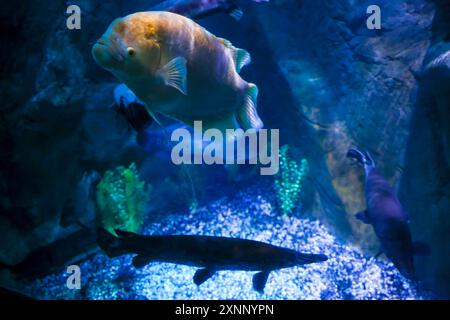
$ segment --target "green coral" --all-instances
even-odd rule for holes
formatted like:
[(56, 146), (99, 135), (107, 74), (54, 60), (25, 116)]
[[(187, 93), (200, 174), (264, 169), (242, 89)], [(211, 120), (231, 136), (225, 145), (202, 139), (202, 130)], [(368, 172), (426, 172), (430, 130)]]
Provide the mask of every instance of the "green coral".
[(145, 208), (148, 201), (151, 188), (145, 182), (140, 180), (139, 174), (133, 162), (128, 168), (120, 166), (112, 170), (106, 171), (103, 177), (97, 186), (96, 199), (97, 197), (98, 216), (99, 224), (108, 231), (114, 233), (114, 229), (118, 229), (133, 232), (138, 232), (143, 225)]
[(275, 176), (274, 187), (275, 191), (282, 214), (285, 216), (289, 215), (295, 207), (301, 207), (300, 199), (303, 189), (304, 182), (309, 170), (309, 165), (307, 160), (303, 159), (299, 162), (289, 156), (289, 145), (284, 145), (279, 149), (280, 163), (280, 172)]

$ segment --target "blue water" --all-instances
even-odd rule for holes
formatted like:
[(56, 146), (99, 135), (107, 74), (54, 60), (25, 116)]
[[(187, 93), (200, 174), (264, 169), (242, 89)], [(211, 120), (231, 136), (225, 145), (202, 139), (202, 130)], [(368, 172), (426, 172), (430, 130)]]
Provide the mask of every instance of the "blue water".
[[(447, 1), (409, 0), (378, 0), (382, 10), (382, 30), (369, 30), (366, 26), (368, 0), (273, 0), (261, 3), (241, 0), (244, 16), (238, 22), (222, 12), (197, 21), (213, 34), (249, 52), (252, 62), (239, 72), (243, 80), (258, 85), (257, 111), (267, 129), (279, 129), (280, 145), (290, 149), (276, 176), (261, 176), (259, 166), (191, 165), (175, 166), (171, 158), (173, 144), (168, 141), (173, 130), (187, 125), (158, 113), (165, 130), (155, 122), (139, 133), (114, 106), (114, 88), (121, 83), (112, 73), (101, 68), (91, 56), (92, 46), (116, 18), (149, 8), (160, 0), (69, 0), (82, 8), (81, 30), (68, 30), (65, 23), (66, 3), (43, 0), (39, 3), (27, 0), (24, 5), (6, 4), (0, 20), (9, 36), (3, 41), (0, 73), (1, 99), (0, 139), (2, 143), (0, 181), (0, 287), (7, 286), (40, 299), (424, 299), (450, 297), (449, 165), (450, 43)], [(139, 203), (138, 217), (131, 217), (134, 232), (147, 235), (211, 235), (256, 240), (307, 253), (325, 254), (330, 258), (326, 262), (272, 271), (263, 294), (252, 289), (252, 272), (220, 271), (198, 287), (192, 282), (196, 267), (153, 262), (139, 270), (131, 265), (131, 255), (109, 259), (92, 239), (93, 252), (77, 252), (77, 245), (67, 244), (67, 259), (58, 260), (60, 254), (35, 264), (51, 268), (37, 273), (25, 263), (25, 273), (32, 273), (26, 280), (11, 271), (40, 248), (50, 248), (60, 240), (85, 230), (95, 231), (106, 215), (121, 228), (127, 222), (127, 200), (132, 208)], [(384, 255), (375, 257), (381, 245), (372, 227), (356, 219), (354, 214), (366, 208), (364, 189), (364, 170), (346, 159), (346, 152), (351, 146), (370, 151), (379, 170), (392, 186), (411, 219), (409, 226), (413, 240), (429, 244), (430, 256), (413, 258), (419, 283), (405, 279)], [(136, 169), (134, 184), (126, 199), (127, 188), (118, 184), (109, 190), (116, 203), (101, 212), (97, 185), (108, 171), (123, 170), (133, 164)], [(80, 265), (81, 290), (68, 290), (66, 268), (71, 263)], [(281, 183), (288, 198), (283, 200), (277, 184)], [(148, 188), (148, 199), (144, 199), (141, 182)]]

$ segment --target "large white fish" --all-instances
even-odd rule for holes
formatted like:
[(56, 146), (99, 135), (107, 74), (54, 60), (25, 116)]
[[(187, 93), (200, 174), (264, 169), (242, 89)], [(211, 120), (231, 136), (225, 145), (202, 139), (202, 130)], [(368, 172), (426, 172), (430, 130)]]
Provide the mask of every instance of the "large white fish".
[(109, 71), (129, 87), (146, 106), (150, 114), (155, 118), (155, 113), (160, 113), (178, 120), (190, 126), (197, 120), (203, 121), (203, 129), (216, 128), (220, 130), (241, 128), (245, 130), (251, 128), (259, 129), (264, 126), (257, 113), (256, 104), (258, 90), (256, 86), (243, 80), (237, 73), (250, 62), (250, 55), (244, 50), (233, 47), (229, 41), (215, 36), (191, 20), (180, 15), (167, 12), (141, 12), (117, 19), (112, 23), (104, 34), (92, 48), (93, 57), (99, 65)]

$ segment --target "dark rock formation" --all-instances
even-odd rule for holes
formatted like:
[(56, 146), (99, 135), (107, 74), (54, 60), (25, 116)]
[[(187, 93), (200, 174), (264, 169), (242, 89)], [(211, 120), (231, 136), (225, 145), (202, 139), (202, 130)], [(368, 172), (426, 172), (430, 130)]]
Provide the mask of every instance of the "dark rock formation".
[(413, 109), (409, 133), (409, 139), (405, 155), (405, 168), (401, 179), (400, 194), (405, 205), (412, 213), (412, 229), (417, 238), (431, 244), (432, 249), (430, 257), (422, 257), (416, 260), (420, 273), (420, 278), (439, 293), (448, 298), (450, 297), (450, 191), (450, 40), (449, 36), (450, 28), (450, 1), (440, 1), (433, 25), (433, 32), (432, 43), (423, 64), (423, 69), (419, 76), (420, 93)]

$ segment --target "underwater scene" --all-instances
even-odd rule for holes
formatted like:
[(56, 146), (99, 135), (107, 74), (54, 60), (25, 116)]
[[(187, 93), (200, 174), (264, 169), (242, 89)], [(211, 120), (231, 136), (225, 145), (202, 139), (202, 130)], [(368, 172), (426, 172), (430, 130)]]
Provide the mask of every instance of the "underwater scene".
[(450, 0), (102, 0), (46, 1), (21, 0), (1, 4), (0, 105), (0, 289), (8, 295), (44, 300), (448, 300), (450, 295)]

